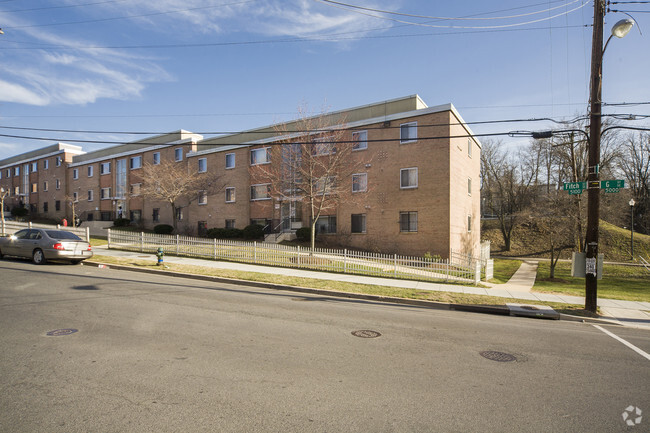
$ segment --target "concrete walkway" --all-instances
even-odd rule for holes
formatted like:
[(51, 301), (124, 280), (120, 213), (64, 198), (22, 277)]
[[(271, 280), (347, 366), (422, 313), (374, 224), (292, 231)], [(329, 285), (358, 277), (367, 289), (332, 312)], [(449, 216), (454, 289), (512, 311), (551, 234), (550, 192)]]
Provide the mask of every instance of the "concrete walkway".
[[(540, 293), (531, 291), (535, 281), (538, 261), (524, 261), (519, 269), (506, 284), (490, 284), (488, 288), (416, 281), (322, 272), (299, 269), (273, 267), (231, 262), (207, 260), (183, 257), (165, 256), (164, 261), (168, 263), (175, 263), (249, 272), (286, 275), (297, 277), (375, 285), (414, 289), (501, 297), (506, 298), (506, 302), (516, 302), (520, 303), (540, 301), (584, 305), (585, 297)], [(600, 297), (598, 304), (604, 317), (624, 325), (650, 329), (650, 302), (642, 302), (604, 299)], [(109, 249), (105, 246), (93, 246), (94, 254), (125, 258), (156, 261), (156, 256), (152, 254)]]

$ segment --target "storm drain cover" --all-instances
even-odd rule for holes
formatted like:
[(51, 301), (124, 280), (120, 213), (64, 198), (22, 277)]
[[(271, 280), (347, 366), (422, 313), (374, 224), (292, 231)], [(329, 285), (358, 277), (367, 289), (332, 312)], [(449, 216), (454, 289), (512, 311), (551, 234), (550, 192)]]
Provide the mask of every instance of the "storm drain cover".
[(79, 330), (70, 328), (68, 329), (60, 329), (51, 331), (46, 333), (47, 336), (64, 336), (72, 334), (78, 332), (78, 331)]
[(487, 359), (494, 361), (501, 362), (509, 362), (516, 361), (517, 358), (514, 355), (507, 353), (496, 351), (483, 351), (479, 354)]
[(381, 333), (371, 330), (358, 330), (352, 332), (352, 335), (362, 338), (376, 338), (382, 335), (381, 334)]

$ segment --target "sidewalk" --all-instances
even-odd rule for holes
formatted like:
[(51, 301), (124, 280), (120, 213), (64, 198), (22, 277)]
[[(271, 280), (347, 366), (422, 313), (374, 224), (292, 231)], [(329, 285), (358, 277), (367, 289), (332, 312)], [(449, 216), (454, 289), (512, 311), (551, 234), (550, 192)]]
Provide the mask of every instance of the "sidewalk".
[[(520, 268), (506, 284), (487, 284), (490, 288), (485, 288), (408, 280), (403, 280), (324, 272), (287, 268), (280, 268), (231, 262), (207, 260), (183, 257), (165, 256), (164, 261), (168, 263), (174, 263), (241, 271), (274, 274), (281, 273), (288, 276), (386, 286), (423, 290), (493, 296), (505, 298), (510, 302), (526, 303), (532, 301), (540, 301), (584, 305), (585, 301), (584, 297), (531, 292), (536, 277), (537, 261), (525, 261)], [(622, 325), (632, 326), (650, 329), (650, 302), (641, 302), (605, 299), (599, 298), (598, 304), (604, 317)], [(132, 259), (150, 259), (153, 263), (157, 260), (154, 254), (109, 249), (105, 245), (92, 247), (95, 254)]]

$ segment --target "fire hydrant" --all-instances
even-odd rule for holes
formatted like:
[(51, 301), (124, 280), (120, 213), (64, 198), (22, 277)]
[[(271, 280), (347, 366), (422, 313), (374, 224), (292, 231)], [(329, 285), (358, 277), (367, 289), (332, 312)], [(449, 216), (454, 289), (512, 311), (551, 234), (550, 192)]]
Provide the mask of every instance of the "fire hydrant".
[(157, 258), (157, 264), (158, 266), (162, 266), (163, 264), (163, 258), (164, 254), (163, 249), (162, 247), (159, 247), (156, 254)]

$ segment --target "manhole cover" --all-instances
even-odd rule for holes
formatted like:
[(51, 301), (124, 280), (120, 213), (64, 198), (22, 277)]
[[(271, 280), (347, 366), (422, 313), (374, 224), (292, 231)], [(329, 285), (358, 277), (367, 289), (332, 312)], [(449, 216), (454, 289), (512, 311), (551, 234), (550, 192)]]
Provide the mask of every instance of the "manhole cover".
[(510, 362), (518, 360), (514, 355), (502, 352), (494, 351), (483, 351), (479, 354), (487, 359), (499, 362)]
[(47, 336), (63, 336), (72, 334), (78, 332), (78, 330), (76, 329), (57, 329), (59, 330), (54, 330), (46, 333)]
[(352, 335), (362, 338), (375, 338), (381, 336), (381, 333), (371, 330), (358, 330), (352, 332)]

